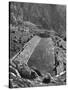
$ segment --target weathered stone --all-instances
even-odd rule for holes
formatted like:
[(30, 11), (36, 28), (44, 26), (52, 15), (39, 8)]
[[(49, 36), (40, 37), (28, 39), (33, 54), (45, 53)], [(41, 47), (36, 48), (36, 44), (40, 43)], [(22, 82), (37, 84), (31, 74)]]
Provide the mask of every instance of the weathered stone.
[(38, 44), (34, 50), (28, 62), (29, 67), (34, 66), (40, 71), (43, 73), (50, 72), (52, 74), (54, 74), (53, 71), (52, 71), (54, 66), (53, 66), (55, 62), (54, 55), (54, 49), (53, 42), (51, 38), (41, 38), (40, 42)]
[(11, 59), (10, 58), (10, 62), (14, 65), (13, 61), (14, 62), (20, 62), (18, 64), (20, 65), (24, 63), (28, 64), (27, 63), (28, 61), (35, 48), (41, 39), (40, 37), (36, 36), (34, 36), (30, 41), (25, 44), (24, 49), (24, 50), (19, 53), (14, 57)]

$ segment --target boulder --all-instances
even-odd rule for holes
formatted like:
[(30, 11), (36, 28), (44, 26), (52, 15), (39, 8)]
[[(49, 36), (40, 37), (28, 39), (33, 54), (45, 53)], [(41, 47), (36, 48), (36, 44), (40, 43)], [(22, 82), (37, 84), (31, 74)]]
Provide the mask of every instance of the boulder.
[(45, 74), (47, 72), (51, 73), (53, 76), (54, 74), (53, 70), (55, 61), (54, 56), (54, 46), (53, 42), (51, 38), (41, 38), (40, 42), (38, 43), (33, 52), (28, 61), (28, 66), (30, 67), (34, 66), (35, 67), (41, 72)]

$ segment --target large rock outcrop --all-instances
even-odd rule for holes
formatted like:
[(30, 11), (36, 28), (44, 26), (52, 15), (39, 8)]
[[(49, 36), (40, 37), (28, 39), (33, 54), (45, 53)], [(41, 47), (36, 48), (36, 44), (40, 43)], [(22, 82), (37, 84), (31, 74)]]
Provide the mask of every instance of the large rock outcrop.
[(54, 74), (53, 71), (54, 66), (55, 62), (54, 53), (54, 44), (51, 38), (41, 38), (40, 42), (38, 44), (34, 50), (28, 62), (29, 67), (34, 66), (38, 69), (43, 73), (46, 74), (44, 73), (48, 72), (52, 74)]

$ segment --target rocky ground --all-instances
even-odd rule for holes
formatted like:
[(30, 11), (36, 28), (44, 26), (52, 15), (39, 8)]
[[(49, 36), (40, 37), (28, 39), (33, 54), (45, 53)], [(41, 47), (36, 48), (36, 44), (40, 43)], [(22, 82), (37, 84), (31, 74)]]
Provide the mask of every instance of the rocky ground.
[[(65, 6), (55, 5), (54, 6), (48, 5), (42, 5), (23, 3), (16, 3), (12, 2), (11, 4), (10, 2), (10, 12), (9, 19), (10, 17), (9, 24), (9, 29), (10, 27), (9, 34), (10, 34), (9, 37), (10, 41), (9, 42), (9, 60), (10, 58), (9, 65), (9, 87), (12, 88), (30, 87), (47, 86), (61, 85), (65, 85), (66, 83), (66, 32), (65, 34), (66, 30), (65, 24), (66, 26), (65, 17), (66, 17), (65, 10)], [(20, 60), (16, 62), (15, 61), (13, 65), (11, 62), (11, 60), (13, 61), (17, 55), (24, 51), (26, 44), (26, 43), (30, 41), (34, 36), (37, 36), (41, 38), (51, 38), (54, 43), (54, 52), (55, 62), (53, 72), (54, 70), (55, 74), (53, 77), (48, 71), (46, 74), (43, 73), (35, 67), (29, 67), (28, 64), (25, 63), (19, 64), (20, 62)], [(58, 10), (60, 9), (61, 11)], [(35, 45), (34, 43), (33, 45)], [(28, 12), (29, 11), (31, 12)]]
[(28, 65), (23, 64), (22, 66), (18, 68), (17, 66), (17, 69), (13, 67), (10, 65), (9, 74), (9, 87), (12, 88), (17, 88), (21, 87), (19, 88), (24, 87), (24, 88), (27, 87), (32, 87), (45, 86), (49, 86), (62, 85), (66, 85), (66, 72), (64, 71), (63, 73), (59, 73), (61, 74), (57, 76), (57, 75), (53, 77), (52, 77), (50, 73), (46, 73), (45, 75), (41, 73), (41, 72), (36, 69), (29, 68)]

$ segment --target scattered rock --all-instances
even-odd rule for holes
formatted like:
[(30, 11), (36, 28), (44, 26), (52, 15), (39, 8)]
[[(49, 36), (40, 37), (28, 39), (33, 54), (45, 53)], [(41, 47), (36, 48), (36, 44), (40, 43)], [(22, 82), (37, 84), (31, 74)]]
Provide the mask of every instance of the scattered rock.
[(46, 74), (43, 79), (42, 82), (46, 84), (50, 83), (51, 82), (51, 78), (50, 74)]
[(32, 66), (31, 68), (40, 76), (42, 77), (43, 75), (42, 74), (36, 67)]

